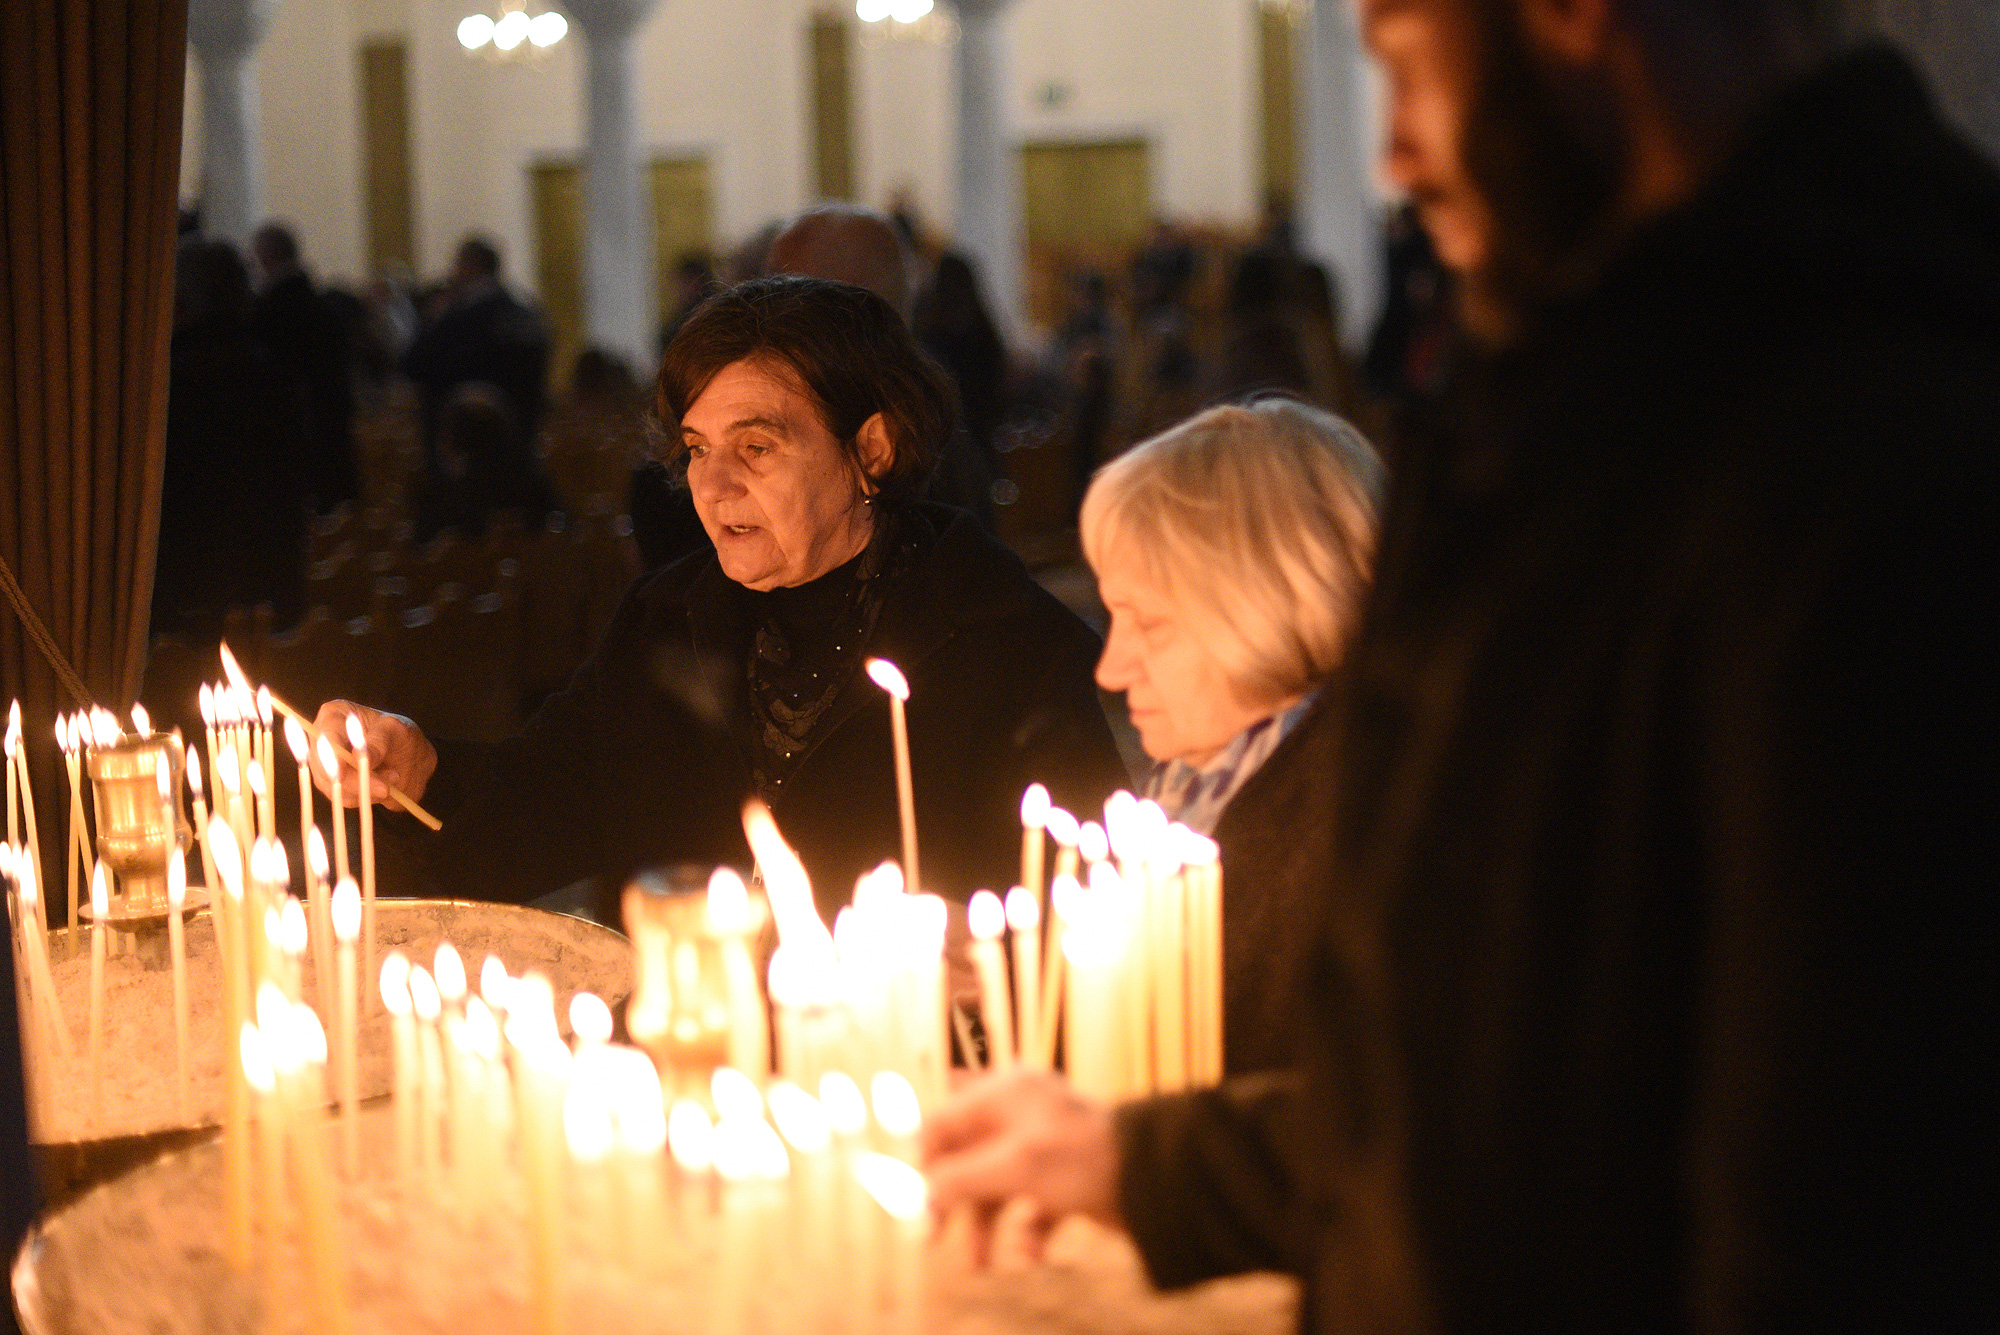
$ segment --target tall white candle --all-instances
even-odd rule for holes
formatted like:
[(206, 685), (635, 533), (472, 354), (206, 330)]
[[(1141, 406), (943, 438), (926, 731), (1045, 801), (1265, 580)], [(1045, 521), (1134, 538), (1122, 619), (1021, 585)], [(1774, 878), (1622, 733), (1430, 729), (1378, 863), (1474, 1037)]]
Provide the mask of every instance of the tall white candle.
[(333, 893), (330, 914), (332, 930), (337, 942), (337, 1019), (335, 1061), (341, 1113), (342, 1164), (349, 1178), (358, 1175), (358, 1071), (357, 1010), (358, 986), (355, 944), (360, 928), (359, 891), (351, 879), (342, 881)]
[(441, 1000), (432, 975), (422, 965), (412, 965), (409, 977), (409, 988), (415, 1017), (418, 1060), (418, 1157), (426, 1187), (434, 1193), (440, 1189), (443, 1082), (441, 1039), (438, 1023), (441, 1012)]
[[(280, 1259), (284, 1230), (286, 1132), (283, 1101), (278, 1089), (276, 1070), (271, 1057), (271, 1036), (263, 1026), (246, 1020), (239, 1033), (239, 1062), (247, 1087), (254, 1093), (258, 1149), (257, 1196), (264, 1227), (264, 1243), (259, 1265), (265, 1330), (283, 1330), (288, 1295)], [(259, 1006), (277, 1028), (280, 1018), (289, 1019), (281, 997), (275, 1006)]]
[(101, 1123), (103, 1090), (102, 1062), (104, 982), (104, 971), (109, 929), (106, 919), (109, 913), (109, 900), (105, 866), (100, 864), (92, 878), (91, 903), (93, 917), (91, 971), (89, 1009), (89, 1060), (92, 1118), (94, 1125)]
[(168, 920), (170, 942), (176, 1046), (177, 1108), (183, 1124), (190, 1122), (188, 1044), (189, 1016), (186, 977), (186, 956), (183, 917), (186, 881), (184, 852), (176, 846), (170, 854), (167, 871)]
[(1023, 829), (1022, 852), (1022, 878), (1020, 883), (1036, 900), (1039, 908), (1044, 891), (1043, 875), (1047, 825), (1052, 806), (1048, 789), (1040, 783), (1031, 783), (1024, 792), (1021, 805), (1021, 821)]
[(1000, 898), (989, 890), (981, 889), (974, 894), (968, 906), (968, 922), (973, 939), (971, 951), (979, 982), (982, 1012), (988, 1046), (988, 1065), (1001, 1069), (1012, 1067), (1017, 1058), (1007, 965), (1000, 938), (1006, 927), (1006, 913)]
[(889, 695), (891, 707), (892, 730), (901, 827), (905, 879), (911, 893), (918, 893), (922, 886), (918, 862), (917, 831), (913, 795), (913, 786), (905, 706), (910, 694), (907, 678), (893, 663), (881, 658), (872, 658), (866, 661), (866, 668), (872, 680)]
[(4, 736), (5, 777), (7, 812), (7, 841), (10, 846), (19, 846), (18, 781), (15, 765), (21, 737), (21, 714), (19, 701), (15, 698), (10, 705), (7, 727)]
[[(35, 1019), (39, 1020), (45, 1035), (62, 1058), (67, 1059), (72, 1055), (72, 1044), (60, 1000), (53, 984), (45, 933), (41, 930), (37, 916), (40, 897), (39, 869), (30, 857), (17, 852), (15, 874), (19, 888), (18, 897), (24, 920), (20, 926), (30, 973), (30, 988)], [(34, 1032), (32, 1024), (23, 1026), (23, 1033)]]
[(717, 867), (710, 877), (706, 909), (709, 928), (718, 940), (723, 968), (729, 1030), (728, 1065), (762, 1078), (770, 1071), (768, 1018), (748, 946), (754, 923), (748, 891), (739, 874), (729, 867)]
[(1017, 1045), (1022, 1063), (1036, 1069), (1048, 1069), (1043, 1055), (1040, 966), (1041, 958), (1041, 908), (1036, 897), (1023, 887), (1017, 886), (1009, 891), (1004, 906), (1012, 937), (1015, 994), (1017, 1001)]
[(328, 776), (330, 789), (333, 836), (334, 870), (336, 883), (349, 877), (349, 861), (345, 825), (345, 805), (340, 763), (332, 744), (322, 733), (317, 742), (317, 754), (322, 770)]
[[(411, 968), (407, 957), (397, 950), (386, 954), (381, 970), (379, 986), (384, 1005), (392, 1020), (392, 1107), (397, 1176), (400, 1187), (407, 1193), (414, 1188), (418, 1066), (417, 1040), (409, 980)], [(353, 886), (352, 880), (343, 880), (343, 887)], [(358, 889), (353, 903), (358, 906)]]
[(289, 1031), (271, 1047), (282, 1093), (288, 1093), (286, 1110), (293, 1177), (296, 1182), (307, 1296), (307, 1329), (318, 1335), (344, 1335), (352, 1329), (338, 1226), (338, 1209), (324, 1153), (326, 1035), (313, 1009), (301, 1003), (291, 1009)]
[(371, 759), (364, 730), (357, 714), (349, 713), (346, 719), (346, 730), (357, 768), (357, 798), (362, 874), (360, 878), (363, 910), (364, 967), (372, 972), (374, 966), (376, 912), (375, 852), (373, 838)]
[(245, 965), (246, 910), (239, 846), (226, 818), (218, 814), (209, 821), (207, 844), (217, 883), (210, 887), (218, 938), (221, 990), (224, 1009), (224, 1066), (227, 1073), (224, 1121), (225, 1193), (225, 1243), (231, 1264), (240, 1271), (251, 1263), (251, 1188), (250, 1092), (239, 1050), (240, 1032), (249, 1018), (248, 974)]

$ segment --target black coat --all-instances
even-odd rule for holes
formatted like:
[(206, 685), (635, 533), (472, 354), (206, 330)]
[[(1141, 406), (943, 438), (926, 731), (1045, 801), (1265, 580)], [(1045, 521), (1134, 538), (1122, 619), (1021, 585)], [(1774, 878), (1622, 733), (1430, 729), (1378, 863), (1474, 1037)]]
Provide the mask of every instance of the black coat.
[[(752, 633), (745, 590), (725, 577), (711, 549), (675, 563), (630, 591), (591, 658), (518, 736), (486, 754), (447, 746), (432, 787), (449, 813), (428, 854), (434, 882), (453, 895), (525, 901), (589, 876), (614, 886), (635, 868), (674, 863), (749, 865), (739, 806), (750, 790), (751, 719), (745, 682)], [(868, 652), (895, 661), (912, 684), (908, 718), (923, 887), (961, 901), (981, 887), (1004, 889), (1018, 877), (1020, 797), (1038, 779), (1076, 812), (1092, 811), (1127, 780), (1091, 679), (1100, 642), (1086, 626), (1034, 582), (1018, 559), (962, 512), (926, 505), (905, 518), (919, 537), (917, 554), (886, 592)], [(823, 913), (847, 904), (859, 874), (901, 853), (888, 698), (859, 673), (831, 705), (812, 749), (772, 802), (773, 814), (811, 873)]]
[(501, 389), (513, 407), (520, 439), (532, 443), (543, 412), (550, 353), (550, 335), (541, 315), (494, 281), (448, 307), (420, 332), (403, 358), (403, 372), (423, 390), (427, 439), (434, 441), (436, 423), (454, 387), (469, 383), (486, 383)]
[(305, 458), (300, 472), (317, 511), (326, 513), (342, 502), (357, 500), (361, 489), (353, 435), (354, 397), (348, 367), (345, 334), (338, 314), (325, 294), (316, 291), (305, 272), (294, 270), (259, 293), (251, 309), (251, 332), (265, 346), (298, 403), (298, 414), (304, 426)]
[(1848, 57), (1789, 90), (1700, 196), (1635, 236), (1591, 290), (1553, 313), (1494, 370), (1463, 438), (1416, 452), (1394, 488), (1373, 596), (1344, 674), (1337, 761), (1329, 768), (1326, 915), (1299, 1001), (1311, 1034), (1295, 1095), (1268, 1085), (1144, 1106), (1123, 1116), (1125, 1206), (1156, 1276), (1179, 1283), (1241, 1265), (1282, 1265), (1308, 1277), (1308, 1329), (1417, 1328), (1424, 1304), (1446, 1331), (1734, 1331), (1992, 1328), (1989, 1176), (1969, 1172), (1992, 1142), (1990, 936), (1968, 929), (1990, 882), (1996, 737), (1990, 648), (2000, 407), (2000, 176), (1937, 120), (1905, 62), (1877, 50)]

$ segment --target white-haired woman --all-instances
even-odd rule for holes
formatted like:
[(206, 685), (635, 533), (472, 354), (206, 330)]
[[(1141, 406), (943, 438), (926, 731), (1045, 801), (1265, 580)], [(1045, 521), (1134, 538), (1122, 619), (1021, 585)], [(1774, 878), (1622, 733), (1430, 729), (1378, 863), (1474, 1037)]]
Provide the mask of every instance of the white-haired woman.
[(1099, 471), (1084, 501), (1080, 531), (1111, 622), (1096, 679), (1106, 690), (1123, 693), (1143, 746), (1157, 764), (1147, 789), (1173, 817), (1218, 839), (1224, 867), (1225, 1061), (1231, 1073), (1287, 1065), (1292, 1044), (1279, 975), (1319, 886), (1308, 851), (1331, 815), (1310, 779), (1325, 770), (1329, 711), (1314, 708), (1340, 660), (1369, 580), (1383, 468), (1368, 442), (1343, 420), (1293, 400), (1269, 399), (1247, 405), (1215, 407), (1135, 447)]

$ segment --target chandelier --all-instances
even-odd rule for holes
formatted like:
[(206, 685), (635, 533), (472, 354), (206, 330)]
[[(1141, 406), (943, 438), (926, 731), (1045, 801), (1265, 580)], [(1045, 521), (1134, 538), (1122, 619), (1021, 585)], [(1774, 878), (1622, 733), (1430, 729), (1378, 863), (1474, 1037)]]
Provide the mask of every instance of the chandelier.
[(934, 0), (856, 0), (855, 13), (860, 22), (872, 24), (891, 20), (900, 25), (914, 24), (934, 9)]
[(466, 15), (457, 26), (457, 40), (467, 52), (503, 59), (537, 55), (560, 42), (568, 31), (568, 20), (560, 13), (552, 9), (531, 16), (526, 10), (526, 0), (501, 0), (497, 16), (476, 12)]
[(957, 31), (947, 15), (936, 10), (935, 0), (856, 0), (854, 13), (862, 24), (863, 39), (871, 45), (883, 38), (898, 41), (913, 39), (934, 44), (950, 42)]

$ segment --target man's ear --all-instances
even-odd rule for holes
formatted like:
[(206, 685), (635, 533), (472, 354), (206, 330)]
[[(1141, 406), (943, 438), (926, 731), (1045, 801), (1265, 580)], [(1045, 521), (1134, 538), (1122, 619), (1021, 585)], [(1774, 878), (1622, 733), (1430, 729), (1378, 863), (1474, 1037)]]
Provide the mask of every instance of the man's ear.
[(856, 440), (860, 463), (866, 484), (865, 489), (872, 494), (881, 478), (888, 472), (894, 460), (895, 446), (886, 419), (879, 411), (864, 422), (857, 433)]
[(1515, 0), (1523, 32), (1532, 48), (1561, 63), (1576, 66), (1599, 66), (1610, 59), (1616, 25), (1613, 0)]

